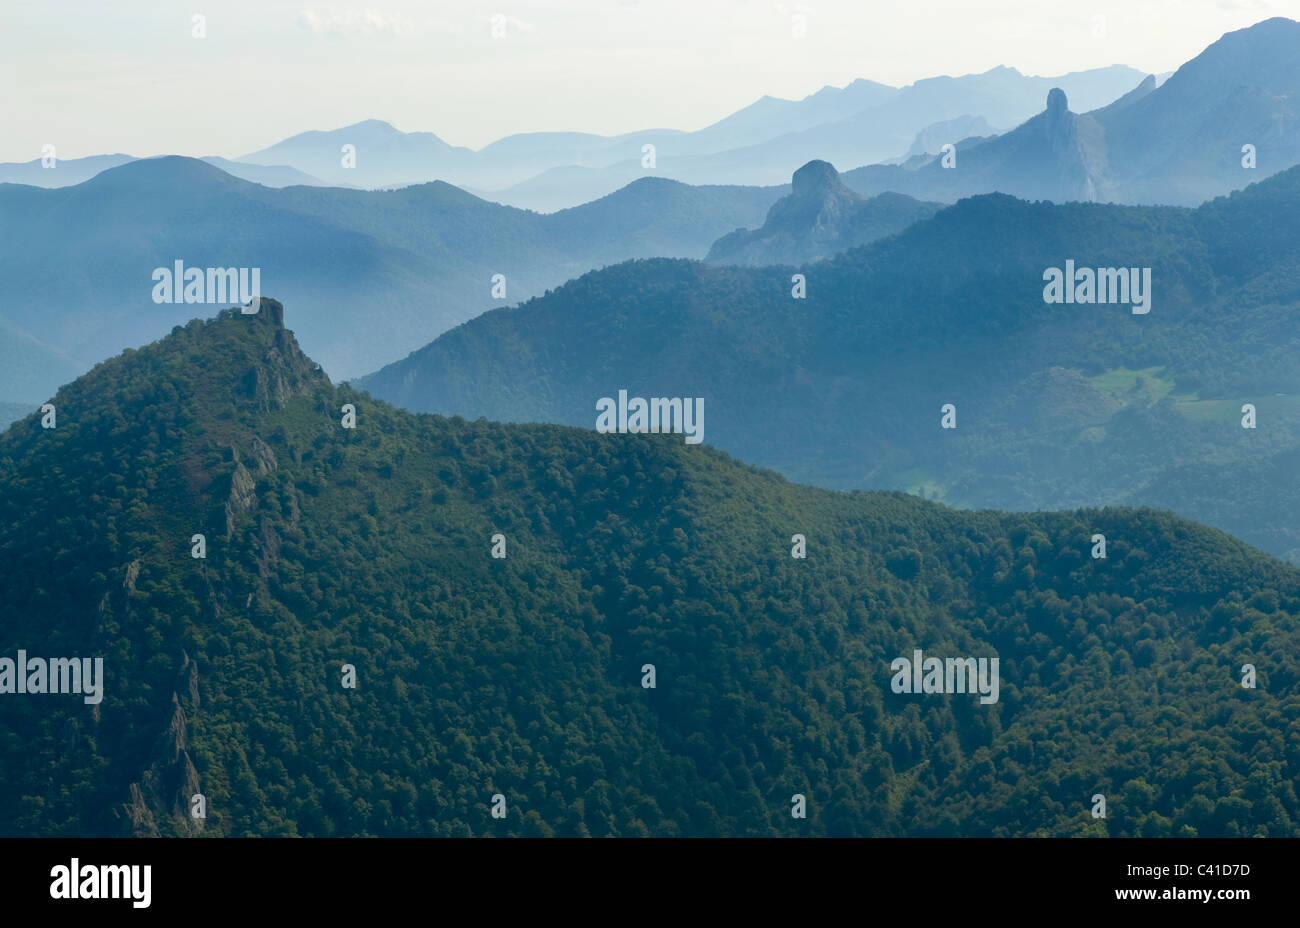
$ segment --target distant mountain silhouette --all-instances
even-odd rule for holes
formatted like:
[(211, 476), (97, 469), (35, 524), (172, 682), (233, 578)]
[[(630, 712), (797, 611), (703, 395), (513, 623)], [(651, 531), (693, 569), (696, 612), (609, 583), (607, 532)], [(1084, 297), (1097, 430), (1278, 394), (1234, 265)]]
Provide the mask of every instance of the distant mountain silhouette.
[[(990, 125), (1013, 126), (1031, 116), (1049, 88), (1059, 85), (1093, 107), (1107, 104), (1139, 83), (1143, 73), (1127, 67), (1116, 66), (1050, 78), (1026, 76), (1011, 68), (997, 67), (983, 74), (925, 79), (900, 89), (860, 79), (842, 88), (827, 87), (797, 102), (766, 97), (695, 133), (655, 128), (609, 137), (580, 133), (527, 133), (506, 137), (478, 151), (451, 145), (429, 132), (405, 133), (378, 119), (338, 129), (302, 133), (237, 160), (247, 163), (288, 164), (329, 182), (365, 187), (397, 186), (438, 179), (453, 183), (491, 200), (548, 212), (590, 201), (650, 174), (694, 184), (778, 185), (798, 166), (816, 158), (851, 167), (895, 157), (907, 151), (921, 131), (948, 120), (980, 119), (981, 132)], [(343, 146), (354, 146), (355, 167), (344, 167)], [(655, 146), (654, 167), (643, 164), (645, 145)]]
[[(0, 362), (0, 401), (37, 401), (111, 352), (144, 343), (215, 307), (152, 303), (152, 271), (181, 259), (188, 268), (260, 267), (263, 288), (293, 298), (313, 316), (294, 320), (304, 342), (335, 377), (355, 376), (392, 361), (485, 309), (537, 295), (587, 270), (636, 257), (659, 255), (702, 257), (718, 236), (741, 225), (756, 225), (787, 188), (695, 187), (649, 177), (596, 202), (548, 216), (486, 202), (442, 182), (387, 192), (299, 186), (274, 189), (243, 181), (196, 159), (164, 158), (128, 162), (77, 186), (51, 190), (15, 185), (0, 185), (0, 227), (24, 230), (22, 234), (0, 237)], [(505, 276), (505, 300), (492, 296), (492, 278)]]
[(952, 144), (960, 140), (979, 137), (986, 138), (1001, 134), (981, 116), (963, 116), (955, 119), (942, 121), (926, 127), (920, 131), (907, 151), (898, 161), (903, 162), (918, 156), (938, 155), (946, 144)]
[[(845, 184), (865, 196), (890, 191), (948, 202), (979, 193), (1000, 192), (1028, 199), (1193, 205), (1240, 188), (1300, 162), (1300, 23), (1277, 17), (1224, 36), (1158, 86), (1150, 77), (1116, 102), (1080, 115), (1070, 110), (1066, 91), (1054, 87), (1043, 112), (1002, 136), (958, 143), (955, 167), (946, 168), (937, 160), (908, 165), (871, 165), (844, 173)], [(1246, 145), (1255, 147), (1256, 168), (1243, 166)]]
[[(477, 150), (450, 144), (431, 132), (403, 132), (384, 120), (370, 119), (337, 129), (305, 131), (234, 160), (203, 158), (240, 178), (275, 187), (299, 184), (385, 189), (442, 180), (470, 191), (484, 199), (541, 211), (555, 211), (595, 200), (644, 177), (661, 177), (698, 185), (780, 185), (795, 167), (816, 159), (850, 167), (899, 160), (964, 136), (993, 134), (995, 126), (1015, 126), (1032, 115), (1049, 88), (1058, 86), (1089, 107), (1107, 105), (1138, 83), (1143, 73), (1120, 65), (1051, 78), (1027, 76), (1010, 67), (997, 67), (982, 74), (928, 78), (900, 88), (860, 79), (841, 87), (826, 87), (798, 101), (766, 96), (701, 130), (647, 129), (610, 137), (578, 132), (533, 132), (508, 136)], [(61, 162), (56, 170), (43, 170), (38, 161), (0, 166), (0, 181), (55, 187), (73, 185), (132, 158), (116, 155)]]
[[(335, 130), (302, 132), (264, 149), (236, 159), (240, 162), (255, 164), (290, 164), (307, 173), (333, 183), (369, 188), (416, 183), (442, 179), (470, 162), (474, 153), (469, 149), (450, 145), (431, 132), (403, 133), (385, 121), (371, 119)], [(355, 167), (344, 167), (344, 146), (352, 146), (356, 156)]]
[[(806, 268), (806, 298), (793, 299), (790, 267), (718, 267), (689, 261), (640, 261), (593, 272), (520, 307), (486, 313), (358, 383), (375, 396), (419, 412), (591, 426), (594, 399), (625, 387), (635, 396), (701, 396), (711, 411), (708, 442), (789, 477), (835, 488), (910, 489), (962, 506), (1028, 509), (1116, 503), (1164, 506), (1216, 525), (1273, 553), (1300, 561), (1300, 497), (1290, 489), (1300, 446), (1300, 336), (1293, 320), (1300, 293), (1300, 166), (1198, 208), (1032, 203), (994, 194), (966, 199), (891, 236)], [(1045, 271), (1076, 267), (1115, 268), (1150, 270), (1147, 311), (1134, 314), (1135, 288), (1121, 304), (1045, 303)], [(940, 409), (949, 402), (957, 408), (956, 430), (940, 429)], [(813, 165), (808, 180), (833, 190), (828, 166)], [(1246, 403), (1259, 410), (1258, 430), (1240, 426)], [(1042, 138), (1071, 138), (1045, 120)]]
[(326, 182), (296, 169), (285, 165), (265, 165), (247, 164), (213, 156), (208, 156), (200, 159), (238, 178), (270, 187), (284, 187), (297, 185), (312, 186), (327, 186)]
[[(65, 187), (82, 183), (104, 171), (138, 159), (128, 155), (117, 154), (66, 160), (55, 160), (52, 167), (44, 167), (40, 158), (29, 162), (0, 164), (0, 183), (14, 183), (49, 188)], [(211, 156), (200, 159), (236, 177), (271, 187), (300, 185), (322, 186), (324, 182), (294, 168), (283, 165), (245, 164), (218, 157)]]
[(118, 153), (73, 159), (60, 159), (55, 156), (51, 167), (45, 167), (40, 157), (26, 162), (0, 163), (0, 183), (13, 183), (44, 187), (61, 187), (82, 183), (103, 171), (137, 159), (132, 156)]

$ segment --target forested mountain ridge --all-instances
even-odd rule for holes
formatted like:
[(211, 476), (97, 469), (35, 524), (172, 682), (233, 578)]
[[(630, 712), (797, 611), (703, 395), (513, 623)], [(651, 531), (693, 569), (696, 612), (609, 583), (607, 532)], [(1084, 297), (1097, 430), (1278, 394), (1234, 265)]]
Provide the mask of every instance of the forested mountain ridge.
[[(376, 396), (415, 411), (593, 426), (596, 399), (626, 387), (633, 396), (701, 396), (710, 410), (706, 442), (794, 479), (834, 488), (905, 489), (960, 505), (1021, 510), (1122, 503), (1160, 506), (1218, 526), (1279, 556), (1300, 557), (1300, 499), (1292, 491), (1289, 462), (1300, 454), (1300, 336), (1294, 322), (1300, 299), (1300, 167), (1195, 209), (1022, 202), (1000, 194), (969, 198), (886, 239), (817, 264), (744, 269), (665, 260), (630, 262), (582, 277), (519, 307), (487, 313), (357, 384)], [(1045, 303), (1046, 273), (1067, 268), (1134, 268), (1138, 287), (1149, 269), (1146, 311), (1129, 303)], [(953, 430), (940, 427), (945, 403), (958, 409)], [(1242, 428), (1247, 405), (1254, 407), (1256, 428)], [(794, 273), (807, 278), (801, 299)]]
[[(1027, 515), (959, 511), (899, 494), (837, 493), (794, 485), (674, 435), (610, 435), (553, 426), (513, 426), (408, 414), (330, 381), (299, 351), (276, 302), (249, 316), (231, 310), (104, 363), (57, 393), (55, 428), (30, 415), (0, 435), (0, 655), (103, 656), (105, 685), (100, 705), (61, 695), (1, 694), (2, 834), (601, 835), (1298, 834), (1296, 728), (1288, 721), (1300, 704), (1300, 573), (1221, 533), (1157, 511), (1114, 509)], [(930, 656), (1000, 658), (1000, 698), (988, 705), (972, 695), (893, 692), (890, 662), (919, 648)], [(207, 819), (186, 816), (195, 792), (206, 797)], [(1258, 667), (1258, 687), (1240, 686), (1244, 663)], [(1089, 556), (1097, 532), (1109, 541), (1106, 559)], [(791, 818), (793, 795), (806, 797), (808, 818)], [(807, 558), (791, 558), (793, 535), (806, 536)], [(1107, 818), (1092, 817), (1096, 792), (1108, 796)], [(205, 534), (206, 558), (193, 558), (194, 533)], [(490, 554), (500, 533), (507, 557)], [(490, 815), (499, 793), (507, 814)]]

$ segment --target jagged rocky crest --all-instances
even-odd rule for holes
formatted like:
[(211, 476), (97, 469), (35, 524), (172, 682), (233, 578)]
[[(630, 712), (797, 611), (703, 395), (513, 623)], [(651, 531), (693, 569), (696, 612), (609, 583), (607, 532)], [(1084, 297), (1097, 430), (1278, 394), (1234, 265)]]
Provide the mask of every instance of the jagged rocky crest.
[[(283, 407), (288, 400), (317, 386), (329, 384), (329, 380), (320, 367), (302, 352), (291, 332), (284, 327), (283, 306), (275, 300), (260, 298), (260, 312), (249, 314), (254, 324), (271, 328), (270, 342), (261, 360), (249, 367), (240, 381), (240, 394), (254, 402), (259, 411), (266, 412)], [(212, 324), (243, 315), (242, 310), (225, 310)]]

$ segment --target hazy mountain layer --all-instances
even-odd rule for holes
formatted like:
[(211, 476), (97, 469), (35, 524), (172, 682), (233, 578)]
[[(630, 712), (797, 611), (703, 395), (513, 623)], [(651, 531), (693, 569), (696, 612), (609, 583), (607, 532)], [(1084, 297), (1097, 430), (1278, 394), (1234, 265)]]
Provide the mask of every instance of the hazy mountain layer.
[[(1002, 192), (1026, 199), (1193, 205), (1242, 187), (1300, 163), (1300, 44), (1300, 23), (1277, 17), (1225, 36), (1158, 86), (1152, 77), (1114, 103), (1090, 112), (1063, 89), (1052, 89), (1043, 112), (1002, 136), (957, 141), (955, 161), (930, 160), (918, 165), (873, 165), (846, 172), (843, 182), (865, 196), (890, 191), (949, 202), (977, 193)], [(1069, 111), (1070, 101), (1085, 115)]]
[[(1050, 88), (1058, 86), (1090, 108), (1106, 105), (1139, 84), (1144, 74), (1131, 68), (1114, 66), (1053, 77), (1025, 76), (1013, 68), (999, 67), (982, 74), (924, 79), (900, 89), (860, 79), (843, 88), (827, 87), (798, 102), (767, 97), (695, 133), (653, 128), (613, 137), (570, 132), (539, 132), (508, 136), (478, 151), (449, 144), (430, 132), (404, 133), (384, 121), (371, 120), (334, 130), (304, 132), (238, 160), (257, 164), (287, 164), (333, 183), (377, 187), (443, 180), (472, 190), (487, 198), (525, 208), (552, 211), (596, 199), (650, 174), (694, 184), (781, 185), (796, 167), (817, 158), (851, 168), (904, 154), (920, 132), (943, 121), (981, 117), (996, 126), (1015, 126), (1034, 114)], [(646, 145), (654, 147), (653, 163), (647, 166)]]
[[(50, 188), (71, 186), (85, 182), (103, 171), (138, 159), (131, 156), (118, 154), (65, 160), (57, 159), (43, 163), (42, 159), (18, 163), (0, 163), (0, 183), (11, 183)], [(325, 183), (289, 166), (248, 164), (217, 157), (206, 157), (200, 159), (238, 178), (272, 187), (299, 185), (321, 186)]]
[[(631, 397), (702, 397), (708, 410), (704, 441), (796, 479), (833, 487), (909, 489), (962, 505), (1030, 509), (1128, 502), (1164, 506), (1223, 528), (1280, 556), (1300, 556), (1300, 497), (1292, 487), (1290, 462), (1300, 456), (1300, 335), (1295, 323), (1300, 291), (1300, 167), (1197, 209), (1030, 203), (995, 194), (967, 199), (896, 235), (819, 264), (779, 268), (716, 267), (687, 261), (636, 262), (589, 274), (519, 308), (489, 312), (360, 382), (373, 395), (418, 411), (595, 426), (597, 399), (627, 388)], [(1070, 270), (1081, 284), (1052, 303), (1049, 277)], [(941, 428), (945, 404), (956, 406), (955, 428)], [(804, 273), (805, 299), (794, 298), (793, 272)], [(1252, 406), (1256, 428), (1242, 428)]]
[(717, 237), (740, 226), (756, 226), (785, 188), (692, 187), (652, 177), (581, 208), (544, 216), (490, 203), (440, 182), (386, 193), (301, 186), (275, 190), (242, 181), (194, 159), (165, 158), (125, 164), (74, 187), (52, 190), (0, 185), (0, 227), (23, 230), (0, 241), (0, 391), (1, 398), (42, 402), (60, 384), (120, 349), (151, 341), (194, 314), (240, 301), (230, 293), (203, 307), (153, 302), (157, 268), (174, 275), (175, 261), (204, 272), (209, 268), (238, 268), (259, 270), (261, 290), (292, 298), (305, 317), (294, 320), (306, 345), (334, 376), (355, 376), (403, 356), (447, 329), (489, 308), (536, 295), (590, 269), (643, 255), (703, 256)]
[(812, 262), (893, 234), (922, 219), (930, 218), (942, 204), (920, 202), (904, 195), (885, 193), (869, 199), (860, 196), (844, 186), (832, 164), (815, 160), (793, 174), (791, 193), (773, 204), (761, 228), (753, 230), (737, 230), (716, 241), (704, 259), (711, 263), (750, 265), (797, 264)]

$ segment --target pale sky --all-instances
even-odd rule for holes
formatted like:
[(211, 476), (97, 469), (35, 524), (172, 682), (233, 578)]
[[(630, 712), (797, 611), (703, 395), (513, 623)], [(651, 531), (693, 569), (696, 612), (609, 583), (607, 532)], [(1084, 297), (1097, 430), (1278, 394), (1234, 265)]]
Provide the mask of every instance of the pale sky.
[[(648, 128), (699, 129), (764, 95), (795, 98), (861, 77), (899, 86), (930, 75), (978, 73), (1005, 64), (1028, 74), (1051, 75), (1120, 63), (1153, 73), (1173, 70), (1223, 34), (1273, 16), (1300, 18), (1300, 0), (805, 0), (435, 0), (380, 0), (319, 6), (311, 0), (104, 0), (0, 0), (0, 162), (39, 158), (42, 145), (55, 143), (60, 159), (114, 153), (241, 156), (307, 129), (333, 129), (372, 117), (407, 131), (430, 130), (448, 142), (475, 148), (514, 132), (563, 129), (613, 134)], [(193, 15), (206, 16), (206, 38), (193, 38)], [(806, 35), (795, 38), (795, 16), (802, 16)], [(505, 37), (493, 37), (493, 19), (504, 25)]]

